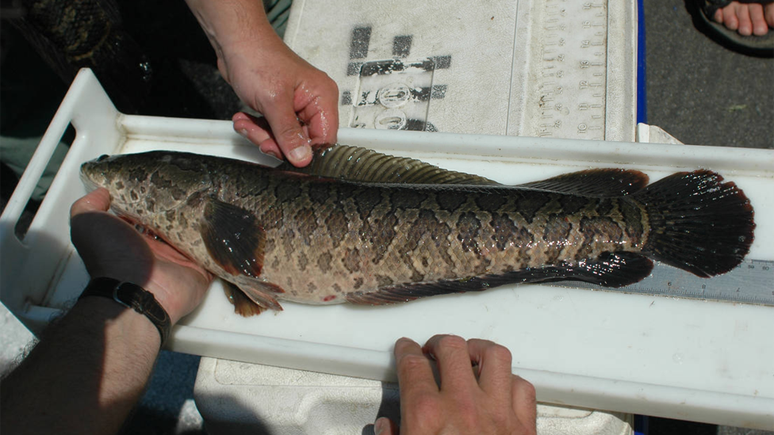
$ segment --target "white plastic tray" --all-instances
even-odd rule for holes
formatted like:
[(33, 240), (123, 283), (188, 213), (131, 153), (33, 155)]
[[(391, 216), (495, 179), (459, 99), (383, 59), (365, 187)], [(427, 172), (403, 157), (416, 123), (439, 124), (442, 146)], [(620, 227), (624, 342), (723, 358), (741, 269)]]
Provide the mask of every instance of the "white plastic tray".
[[(761, 428), (774, 428), (774, 310), (770, 307), (657, 297), (534, 285), (505, 287), (481, 293), (435, 297), (397, 306), (367, 308), (344, 305), (321, 307), (284, 303), (285, 312), (244, 319), (234, 314), (217, 282), (200, 308), (174, 329), (169, 349), (201, 355), (380, 380), (394, 380), (391, 347), (397, 337), (407, 336), (421, 342), (439, 332), (494, 340), (508, 346), (514, 354), (513, 371), (535, 384), (541, 402)], [(232, 130), (230, 122), (129, 116), (118, 113), (90, 71), (80, 72), (0, 220), (2, 300), (27, 327), (37, 330), (78, 295), (89, 278), (69, 242), (68, 215), (69, 205), (85, 192), (77, 175), (80, 163), (105, 153), (136, 152), (153, 149), (182, 150), (259, 160), (259, 153)], [(584, 141), (342, 129), (339, 142), (415, 157), (452, 169), (482, 174), (505, 183), (518, 183), (589, 167), (620, 167), (641, 169), (656, 179), (671, 172), (704, 167), (715, 169), (744, 189), (755, 207), (758, 226), (750, 258), (774, 261), (774, 151), (748, 149)], [(12, 230), (43, 166), (69, 121), (78, 135), (24, 241), (17, 241)]]

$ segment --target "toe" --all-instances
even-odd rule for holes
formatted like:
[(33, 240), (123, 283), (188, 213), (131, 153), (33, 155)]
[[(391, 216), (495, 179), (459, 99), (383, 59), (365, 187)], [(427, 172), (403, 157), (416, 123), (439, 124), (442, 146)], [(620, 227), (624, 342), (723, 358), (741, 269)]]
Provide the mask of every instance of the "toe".
[(713, 20), (718, 23), (722, 24), (724, 22), (723, 20), (724, 14), (722, 9), (717, 9), (714, 13)]
[(752, 32), (754, 35), (761, 36), (765, 35), (768, 31), (768, 26), (765, 20), (763, 6), (760, 4), (749, 4), (748, 7), (749, 10), (752, 28)]
[(774, 28), (774, 3), (770, 3), (765, 6), (764, 10), (765, 20), (766, 22), (769, 27)]
[(728, 29), (733, 30), (737, 30), (738, 28), (739, 21), (737, 17), (737, 8), (740, 4), (736, 2), (732, 2), (732, 3), (722, 9), (723, 17), (722, 21)]
[(752, 34), (752, 23), (749, 8), (747, 4), (740, 4), (737, 9), (737, 17), (739, 21), (738, 29), (738, 33), (744, 36), (748, 36)]

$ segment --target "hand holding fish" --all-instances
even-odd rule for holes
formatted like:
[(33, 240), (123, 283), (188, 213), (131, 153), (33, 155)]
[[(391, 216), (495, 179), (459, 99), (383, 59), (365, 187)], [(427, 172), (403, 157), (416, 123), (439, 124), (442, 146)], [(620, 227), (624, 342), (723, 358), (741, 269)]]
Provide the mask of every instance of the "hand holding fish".
[[(466, 341), (460, 337), (449, 335), (436, 335), (429, 340), (423, 348), (413, 341), (405, 338), (398, 340), (395, 350), (400, 389), (401, 417), (400, 435), (453, 433), (520, 434), (536, 434), (536, 404), (534, 387), (527, 381), (511, 373), (511, 355), (507, 348), (486, 340), (473, 339)], [(381, 417), (375, 424), (375, 434), (380, 435), (398, 434), (398, 430), (393, 421)], [(438, 373), (440, 379), (437, 383), (434, 374)]]
[(285, 157), (295, 166), (301, 167), (309, 164), (312, 158), (311, 147), (335, 143), (338, 124), (337, 97), (338, 89), (335, 83), (324, 73), (311, 66), (280, 42), (281, 46), (276, 47), (260, 58), (246, 58), (238, 54), (229, 56), (228, 67), (228, 79), (241, 99), (251, 107), (264, 115), (269, 127), (263, 121), (241, 112), (234, 115), (233, 120), (235, 130), (260, 147), (261, 151), (279, 158)]
[(262, 2), (239, 0), (230, 2), (228, 6), (208, 0), (186, 0), (189, 6), (196, 16), (215, 49), (218, 59), (218, 67), (222, 75), (245, 104), (264, 115), (260, 120), (240, 112), (233, 116), (235, 130), (260, 147), (262, 151), (278, 158), (287, 158), (293, 166), (302, 167), (308, 165), (312, 158), (312, 147), (336, 142), (338, 123), (338, 89), (336, 83), (325, 74), (302, 59), (286, 46), (268, 22)]
[(169, 315), (173, 324), (197, 307), (201, 301), (213, 276), (165, 243), (143, 236), (123, 220), (106, 212), (110, 206), (110, 196), (106, 189), (99, 189), (90, 193), (73, 204), (71, 211), (71, 232), (72, 240), (92, 277), (108, 277), (138, 284), (153, 294)]

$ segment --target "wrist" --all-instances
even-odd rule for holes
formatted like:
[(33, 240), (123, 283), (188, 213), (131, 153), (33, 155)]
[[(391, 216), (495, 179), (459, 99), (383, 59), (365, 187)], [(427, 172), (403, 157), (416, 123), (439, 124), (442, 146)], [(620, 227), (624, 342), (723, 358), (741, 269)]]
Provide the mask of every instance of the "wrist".
[(79, 299), (92, 299), (97, 298), (111, 300), (117, 305), (127, 308), (143, 316), (157, 329), (160, 339), (160, 345), (163, 345), (169, 335), (171, 327), (170, 317), (164, 307), (159, 303), (154, 295), (138, 285), (130, 282), (104, 277), (99, 277), (91, 280)]
[(99, 342), (103, 342), (105, 347), (100, 352), (107, 352), (107, 345), (114, 349), (120, 348), (127, 352), (135, 354), (152, 355), (161, 349), (161, 340), (157, 328), (145, 316), (123, 306), (107, 298), (97, 297), (80, 298), (68, 314), (69, 329), (76, 328), (76, 333), (83, 341), (88, 341), (87, 337), (92, 337)]

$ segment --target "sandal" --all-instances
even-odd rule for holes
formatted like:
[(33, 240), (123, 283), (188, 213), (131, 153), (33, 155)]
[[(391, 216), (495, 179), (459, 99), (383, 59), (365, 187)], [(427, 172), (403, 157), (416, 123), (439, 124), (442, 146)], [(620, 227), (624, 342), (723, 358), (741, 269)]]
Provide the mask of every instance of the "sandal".
[[(724, 24), (718, 23), (713, 18), (716, 11), (730, 4), (731, 0), (692, 0), (701, 12), (697, 14), (707, 26), (708, 34), (721, 44), (736, 51), (757, 56), (774, 57), (774, 29), (771, 29), (766, 35), (760, 36), (753, 35), (747, 36), (740, 35), (737, 31), (726, 28)], [(774, 2), (774, 0), (735, 0), (741, 3), (756, 3), (764, 5)]]

